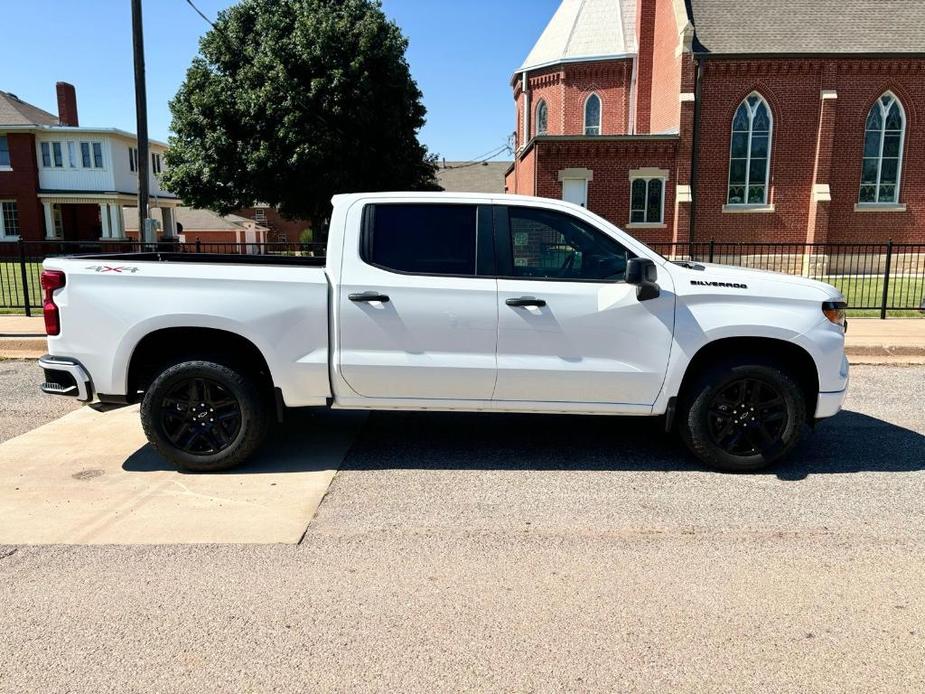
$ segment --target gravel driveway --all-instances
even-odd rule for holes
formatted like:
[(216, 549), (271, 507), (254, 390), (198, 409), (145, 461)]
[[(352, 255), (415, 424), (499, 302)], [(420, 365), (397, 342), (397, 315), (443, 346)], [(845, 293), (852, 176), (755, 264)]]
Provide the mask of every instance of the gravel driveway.
[(925, 367), (855, 367), (846, 413), (820, 426), (791, 462), (768, 474), (733, 476), (703, 471), (652, 422), (591, 418), (401, 414), (372, 414), (299, 547), (0, 547), (0, 687), (0, 691), (274, 691), (305, 690), (718, 691), (922, 691), (925, 685), (925, 418)]
[(0, 359), (0, 437), (0, 441), (7, 440), (55, 419), (79, 407), (79, 403), (70, 398), (45, 395), (39, 389), (42, 379), (42, 373), (34, 360), (12, 360)]

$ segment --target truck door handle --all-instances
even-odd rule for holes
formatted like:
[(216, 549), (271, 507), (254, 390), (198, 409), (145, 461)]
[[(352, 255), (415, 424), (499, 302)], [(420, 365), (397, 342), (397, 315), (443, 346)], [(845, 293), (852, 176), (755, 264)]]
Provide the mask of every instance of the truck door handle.
[(519, 298), (510, 298), (505, 301), (506, 305), (513, 307), (545, 307), (548, 303), (544, 300), (531, 297), (521, 297)]
[(360, 293), (354, 293), (349, 295), (349, 300), (353, 302), (380, 302), (385, 303), (390, 301), (390, 297), (387, 295), (371, 291)]

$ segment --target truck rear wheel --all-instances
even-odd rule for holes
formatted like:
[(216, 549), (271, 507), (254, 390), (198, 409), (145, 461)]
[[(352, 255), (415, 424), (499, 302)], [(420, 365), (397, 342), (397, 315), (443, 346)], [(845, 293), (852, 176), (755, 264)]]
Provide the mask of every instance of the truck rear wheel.
[(145, 393), (141, 406), (141, 420), (147, 438), (163, 457), (182, 469), (195, 472), (211, 472), (225, 470), (241, 464), (258, 448), (266, 434), (268, 426), (268, 405), (251, 378), (239, 369), (210, 361), (186, 361), (171, 366), (158, 375)]
[(703, 374), (691, 391), (679, 423), (682, 438), (690, 450), (707, 465), (727, 472), (747, 472), (759, 470), (786, 456), (799, 442), (806, 424), (806, 398), (802, 389), (785, 369), (772, 363), (762, 364), (738, 362), (717, 366)]

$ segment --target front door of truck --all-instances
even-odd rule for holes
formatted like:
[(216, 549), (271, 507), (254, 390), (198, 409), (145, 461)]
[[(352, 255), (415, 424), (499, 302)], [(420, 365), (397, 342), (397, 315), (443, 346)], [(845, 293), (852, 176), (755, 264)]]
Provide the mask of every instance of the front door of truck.
[(488, 205), (381, 202), (365, 207), (358, 251), (346, 252), (338, 294), (339, 330), (338, 368), (345, 383), (360, 397), (376, 399), (491, 400), (497, 372), (497, 281), (493, 275), (492, 210)]
[(653, 404), (664, 381), (673, 334), (674, 297), (668, 284), (657, 299), (640, 302), (636, 296), (636, 287), (623, 282), (628, 258), (633, 256), (616, 239), (575, 216), (554, 210), (511, 206), (496, 207), (497, 261), (499, 276), (499, 314), (498, 377), (494, 401), (562, 403), (565, 410), (575, 403), (587, 403), (636, 406)]

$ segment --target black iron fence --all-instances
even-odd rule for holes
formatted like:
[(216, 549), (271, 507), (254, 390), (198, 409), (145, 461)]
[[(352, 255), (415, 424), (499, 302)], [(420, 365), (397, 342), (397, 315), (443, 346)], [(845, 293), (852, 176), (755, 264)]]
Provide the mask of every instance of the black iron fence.
[(785, 273), (822, 281), (838, 287), (845, 296), (853, 315), (906, 316), (925, 317), (925, 244), (897, 244), (892, 242), (861, 244), (730, 243), (708, 241), (706, 242), (652, 244), (653, 249), (670, 258), (709, 262)]
[[(897, 244), (891, 243), (845, 244), (726, 243), (708, 242), (651, 244), (654, 249), (669, 258), (709, 262), (780, 272), (819, 280), (835, 285), (843, 292), (854, 315), (889, 316), (925, 316), (925, 244)], [(21, 242), (0, 244), (0, 312), (23, 312), (30, 316), (41, 304), (40, 274), (42, 261), (49, 257), (87, 253), (123, 253), (158, 249), (184, 253), (236, 253), (263, 255), (324, 256), (324, 244), (275, 242), (257, 243), (169, 243), (149, 244), (128, 241), (70, 242), (53, 241)]]

